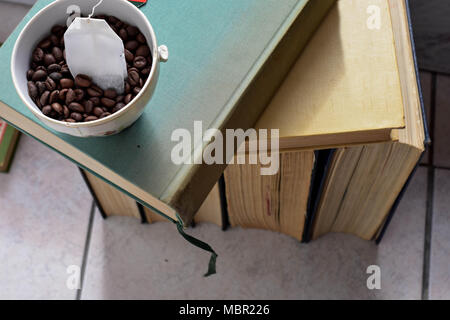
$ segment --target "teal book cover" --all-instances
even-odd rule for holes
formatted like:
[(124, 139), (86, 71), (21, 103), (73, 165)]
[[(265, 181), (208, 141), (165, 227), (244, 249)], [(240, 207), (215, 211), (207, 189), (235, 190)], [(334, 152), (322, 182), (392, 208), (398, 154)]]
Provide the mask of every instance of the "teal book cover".
[[(161, 65), (157, 87), (142, 116), (130, 127), (119, 134), (107, 137), (89, 138), (79, 138), (57, 132), (47, 127), (31, 113), (18, 96), (13, 84), (10, 68), (12, 50), (19, 34), (29, 20), (40, 10), (53, 1), (39, 0), (0, 49), (0, 116), (16, 127), (51, 147), (84, 168), (125, 192), (143, 204), (152, 208), (174, 221), (181, 218), (185, 224), (189, 223), (224, 169), (223, 165), (211, 166), (192, 164), (175, 165), (171, 159), (171, 152), (175, 143), (170, 140), (174, 130), (181, 128), (193, 133), (195, 121), (202, 121), (203, 131), (212, 128), (220, 129), (252, 126), (304, 46), (335, 0), (200, 0), (190, 1), (168, 0), (149, 0), (140, 9), (147, 17), (154, 28), (158, 42), (167, 46), (169, 50), (169, 60)], [(55, 23), (63, 23), (68, 17), (55, 17)], [(101, 5), (95, 13), (102, 14)]]

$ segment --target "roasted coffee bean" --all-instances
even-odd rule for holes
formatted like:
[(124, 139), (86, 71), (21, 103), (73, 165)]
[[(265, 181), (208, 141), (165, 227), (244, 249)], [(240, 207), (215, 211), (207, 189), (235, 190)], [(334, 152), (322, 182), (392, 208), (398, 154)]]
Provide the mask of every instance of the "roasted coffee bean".
[(60, 25), (56, 25), (52, 27), (51, 32), (53, 34), (59, 37), (60, 37), (64, 34), (65, 30), (66, 29), (62, 26)]
[(118, 111), (124, 107), (125, 107), (125, 104), (121, 102), (119, 102), (119, 104), (118, 102), (112, 110), (113, 114), (114, 113)]
[(31, 69), (27, 71), (27, 75), (26, 76), (28, 81), (32, 80), (33, 74), (34, 74), (34, 70)]
[(102, 107), (103, 112), (108, 112), (108, 108), (104, 107)]
[(110, 108), (114, 107), (115, 103), (116, 103), (115, 100), (108, 98), (104, 97), (100, 99), (102, 100), (101, 101), (102, 105), (108, 108)]
[(53, 79), (55, 82), (59, 82), (62, 78), (63, 77), (61, 73), (57, 72), (54, 72), (50, 74), (49, 77)]
[(54, 119), (58, 117), (58, 113), (52, 109), (52, 110), (49, 116), (52, 118), (54, 118)]
[(98, 120), (99, 119), (95, 116), (94, 116), (90, 115), (92, 116), (87, 116), (84, 120), (85, 122)]
[(78, 87), (87, 88), (91, 86), (92, 85), (92, 81), (91, 77), (88, 76), (83, 74), (78, 74), (75, 78), (75, 83)]
[(53, 109), (52, 108), (50, 105), (47, 105), (42, 108), (42, 113), (47, 116), (49, 116)]
[(106, 21), (111, 24), (115, 24), (114, 25), (118, 23), (120, 20), (114, 16), (108, 16)]
[(94, 105), (92, 101), (88, 100), (87, 100), (83, 102), (83, 105), (86, 113), (91, 113), (94, 108)]
[(61, 37), (60, 42), (60, 47), (63, 48), (64, 48), (65, 44), (64, 41), (64, 37)]
[(47, 72), (43, 70), (38, 70), (33, 74), (32, 79), (32, 81), (44, 81), (47, 77)]
[(72, 112), (70, 116), (73, 120), (78, 121), (78, 122), (83, 120), (83, 118), (81, 114), (77, 112)]
[(32, 57), (32, 61), (37, 63), (41, 63), (43, 60), (45, 55), (43, 50), (42, 49), (38, 47), (33, 52)]
[(115, 99), (117, 96), (117, 94), (115, 90), (113, 89), (108, 89), (104, 91), (104, 95), (106, 98)]
[(61, 49), (59, 47), (55, 47), (52, 49), (52, 53), (55, 59), (59, 62), (59, 61), (63, 61), (64, 59), (63, 53)]
[(100, 117), (101, 118), (99, 119), (104, 118), (108, 116), (112, 114), (108, 112), (104, 112)]
[(134, 87), (133, 89), (133, 93), (134, 95), (138, 95), (141, 89), (140, 87)]
[(68, 89), (63, 89), (59, 91), (59, 100), (64, 101), (66, 100), (67, 92), (70, 90)]
[(47, 68), (47, 72), (50, 73), (57, 72), (61, 71), (61, 66), (58, 64), (55, 63), (50, 65)]
[(140, 78), (138, 87), (139, 86), (141, 89), (143, 87), (144, 83), (143, 79), (141, 78)]
[(45, 91), (41, 96), (39, 100), (42, 106), (44, 106), (48, 104), (49, 97), (50, 95), (50, 91)]
[(96, 106), (93, 110), (93, 114), (98, 117), (99, 117), (105, 112), (101, 109), (103, 108), (97, 107)]
[(63, 114), (64, 118), (68, 118), (70, 115), (70, 111), (67, 106), (68, 105), (63, 105)]
[(127, 32), (130, 37), (134, 37), (138, 35), (139, 33), (139, 29), (137, 27), (133, 26), (128, 26), (126, 30), (127, 30)]
[(66, 105), (68, 105), (76, 100), (76, 96), (75, 92), (72, 88), (68, 88), (68, 90), (65, 97), (65, 101)]
[(46, 38), (39, 43), (38, 46), (39, 47), (43, 49), (48, 49), (52, 44), (52, 43), (49, 37), (47, 38)]
[(131, 86), (135, 86), (139, 84), (140, 77), (138, 72), (134, 70), (133, 70), (128, 73), (128, 81)]
[(126, 49), (124, 50), (125, 52), (125, 57), (126, 61), (131, 63), (132, 61), (133, 63), (134, 57), (134, 56), (132, 52)]
[(125, 29), (123, 27), (121, 30), (120, 28), (118, 35), (119, 33), (119, 37), (123, 40), (121, 41), (126, 42), (128, 38), (128, 35)]
[(139, 45), (139, 44), (140, 43), (135, 40), (130, 40), (125, 43), (125, 48), (131, 51), (133, 51), (137, 49)]
[(127, 104), (133, 99), (133, 95), (130, 93), (126, 95), (123, 102), (126, 104)]
[(59, 99), (59, 90), (55, 90), (50, 93), (49, 102), (51, 104), (57, 102)]
[(40, 101), (41, 100), (37, 98), (35, 101), (35, 102), (39, 109), (42, 109), (43, 106), (41, 105)]
[(85, 94), (84, 90), (80, 89), (76, 89), (75, 88), (74, 93), (75, 91), (76, 101), (80, 101), (84, 99)]
[(66, 78), (64, 78), (60, 80), (61, 87), (64, 88), (72, 88), (74, 84), (74, 81), (70, 79)]
[(56, 102), (51, 104), (52, 109), (57, 112), (57, 113), (61, 115), (62, 113), (63, 115), (63, 109), (62, 105)]
[(46, 92), (46, 87), (44, 83), (45, 82), (38, 81), (35, 83), (38, 89), (39, 93), (39, 95), (43, 94), (44, 92), (45, 90)]
[(124, 100), (124, 96), (122, 95), (118, 95), (120, 96), (117, 96), (115, 100), (117, 102), (115, 103), (122, 102)]
[(96, 106), (100, 104), (100, 98), (98, 97), (92, 97), (88, 99), (90, 100), (90, 102), (91, 100), (95, 107)]
[(35, 69), (35, 72), (41, 70), (47, 72), (47, 70), (45, 66), (39, 65), (41, 66), (37, 66)]
[(61, 71), (60, 71), (63, 76), (66, 77), (71, 77), (71, 74), (69, 69), (67, 65), (63, 65), (61, 68)]
[(152, 65), (152, 56), (151, 55), (147, 57), (147, 62), (149, 67), (153, 66)]
[(81, 104), (76, 102), (73, 102), (69, 104), (68, 107), (71, 111), (80, 112), (78, 113), (83, 113), (85, 112), (84, 108)]
[(37, 98), (39, 94), (38, 89), (34, 82), (30, 81), (28, 81), (27, 84), (28, 92), (30, 96), (33, 100)]
[(146, 77), (150, 74), (150, 70), (152, 69), (149, 68), (145, 68), (141, 70), (141, 74), (145, 77)]
[(131, 87), (129, 83), (127, 82), (125, 82), (124, 89), (124, 93), (127, 94), (131, 91)]
[(50, 37), (50, 40), (53, 46), (58, 46), (60, 41), (59, 37), (55, 36), (57, 35), (52, 34)]
[(103, 90), (100, 88), (94, 85), (90, 86), (92, 87), (87, 88), (87, 92), (89, 96), (94, 97), (101, 97), (103, 94)]
[(48, 76), (45, 82), (45, 85), (47, 89), (47, 90), (52, 91), (56, 89), (57, 87), (57, 85), (53, 79), (49, 77)]
[(136, 40), (142, 44), (145, 44), (147, 42), (144, 35), (141, 33), (140, 33), (136, 36)]
[(150, 55), (150, 50), (148, 46), (146, 45), (141, 45), (141, 47), (140, 45), (136, 51), (136, 55), (138, 56), (142, 56), (146, 57)]
[(133, 63), (134, 67), (141, 69), (145, 67), (147, 63), (147, 59), (145, 57), (141, 56), (136, 56)]
[(45, 66), (48, 66), (52, 64), (56, 63), (56, 60), (52, 54), (45, 54), (44, 57), (44, 62)]
[(63, 120), (66, 122), (72, 123), (76, 123), (76, 120), (75, 120), (71, 118), (67, 118)]

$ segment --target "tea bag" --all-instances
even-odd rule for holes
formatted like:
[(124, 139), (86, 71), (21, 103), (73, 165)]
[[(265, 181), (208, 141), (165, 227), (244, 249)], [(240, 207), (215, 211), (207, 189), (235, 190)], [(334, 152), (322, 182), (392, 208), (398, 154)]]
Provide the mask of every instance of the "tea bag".
[(85, 74), (91, 77), (94, 83), (104, 90), (109, 89), (115, 89), (119, 94), (123, 93), (124, 87), (124, 80), (127, 76), (127, 71), (123, 43), (121, 39), (111, 28), (104, 19), (82, 18), (76, 17), (64, 35), (66, 58), (69, 69), (74, 77), (79, 74)]

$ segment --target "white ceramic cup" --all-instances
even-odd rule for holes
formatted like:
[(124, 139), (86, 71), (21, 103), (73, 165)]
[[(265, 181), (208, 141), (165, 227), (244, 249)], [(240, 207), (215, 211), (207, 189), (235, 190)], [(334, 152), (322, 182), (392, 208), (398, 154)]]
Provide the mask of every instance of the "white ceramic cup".
[(53, 25), (58, 24), (65, 25), (71, 11), (68, 6), (75, 5), (81, 9), (82, 17), (90, 14), (93, 7), (100, 0), (58, 0), (41, 9), (26, 25), (18, 37), (13, 50), (11, 64), (12, 79), (19, 96), (32, 113), (46, 125), (56, 131), (79, 137), (104, 136), (115, 134), (131, 125), (141, 116), (155, 89), (159, 73), (159, 62), (165, 62), (168, 58), (167, 47), (163, 46), (158, 47), (154, 30), (146, 17), (136, 6), (125, 0), (103, 0), (102, 4), (95, 9), (95, 15), (102, 14), (115, 16), (125, 22), (138, 27), (147, 40), (153, 59), (151, 70), (147, 81), (137, 96), (128, 104), (120, 110), (105, 118), (89, 122), (73, 123), (55, 120), (43, 114), (29, 96), (27, 86), (26, 73), (30, 66), (32, 52), (36, 46), (45, 36), (49, 35)]

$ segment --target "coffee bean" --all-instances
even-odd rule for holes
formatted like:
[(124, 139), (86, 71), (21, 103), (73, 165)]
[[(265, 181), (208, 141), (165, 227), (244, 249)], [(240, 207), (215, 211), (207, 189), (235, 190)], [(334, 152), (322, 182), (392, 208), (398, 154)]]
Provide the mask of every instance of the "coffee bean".
[(63, 48), (65, 47), (64, 38), (65, 37), (61, 37), (60, 42), (60, 47)]
[(45, 39), (41, 41), (38, 45), (38, 47), (42, 48), (43, 49), (47, 49), (51, 46), (52, 42), (51, 42), (50, 38), (45, 38)]
[(102, 99), (101, 97), (101, 102), (105, 107), (110, 108), (114, 107), (115, 103), (115, 100), (109, 98), (103, 97)]
[(151, 55), (147, 57), (147, 62), (149, 67), (150, 66), (151, 68), (152, 64), (152, 56)]
[(68, 88), (68, 90), (65, 97), (65, 101), (66, 105), (68, 105), (76, 100), (76, 96), (75, 92), (72, 88)]
[(45, 91), (41, 96), (39, 100), (42, 106), (44, 106), (48, 104), (49, 97), (50, 95), (50, 91)]
[(52, 108), (50, 105), (47, 105), (42, 108), (42, 113), (47, 116), (49, 116), (53, 109)]
[(56, 89), (57, 87), (57, 85), (53, 79), (49, 77), (48, 76), (45, 82), (45, 85), (47, 89), (47, 90), (52, 91)]
[(114, 113), (118, 111), (124, 107), (125, 107), (125, 104), (121, 102), (119, 102), (119, 104), (118, 102), (112, 110), (113, 114)]
[(114, 16), (108, 16), (107, 18), (107, 22), (111, 24), (117, 24), (120, 20)]
[(52, 111), (51, 111), (49, 116), (54, 119), (58, 117), (58, 113), (52, 109)]
[(61, 87), (64, 88), (69, 88), (73, 87), (74, 83), (74, 81), (70, 79), (66, 78), (64, 78), (60, 80)]
[(62, 105), (56, 102), (52, 104), (51, 105), (52, 109), (58, 113), (59, 114), (63, 114), (63, 109)]
[(104, 95), (106, 98), (115, 99), (117, 96), (117, 94), (115, 90), (113, 89), (108, 89), (104, 91)]
[(125, 82), (124, 91), (125, 94), (127, 94), (131, 91), (131, 87), (129, 83), (127, 82)]
[(80, 120), (81, 122), (83, 118), (81, 114), (77, 112), (72, 112), (70, 116), (72, 119), (79, 122)]
[(28, 69), (26, 76), (28, 81), (29, 79), (29, 82), (32, 78), (34, 73), (34, 70), (31, 69), (29, 71)]
[(134, 37), (138, 35), (139, 33), (139, 29), (137, 27), (133, 26), (128, 26), (126, 30), (127, 30), (127, 32), (130, 37)]
[(47, 72), (43, 70), (38, 70), (33, 74), (32, 79), (32, 81), (44, 81), (47, 77)]
[(146, 45), (141, 45), (141, 47), (140, 45), (136, 51), (136, 55), (138, 56), (142, 56), (146, 57), (150, 55), (150, 50), (148, 46)]
[(100, 117), (101, 118), (99, 119), (104, 118), (108, 116), (112, 114), (108, 112), (104, 112)]
[(92, 116), (87, 116), (84, 120), (85, 122), (98, 120), (99, 119), (95, 116), (94, 116), (90, 115)]
[(61, 37), (64, 33), (65, 31), (63, 26), (59, 25), (56, 25), (52, 27), (51, 32), (53, 34), (59, 37)]
[(96, 106), (100, 104), (100, 98), (98, 97), (92, 97), (88, 99), (90, 100), (90, 102), (91, 100), (95, 107)]
[(139, 84), (140, 77), (138, 72), (134, 70), (133, 70), (128, 73), (128, 81), (131, 86), (135, 86)]
[(45, 66), (48, 66), (52, 64), (56, 63), (56, 60), (52, 54), (45, 54), (44, 57), (44, 62)]
[(127, 105), (133, 98), (133, 95), (130, 93), (126, 95), (124, 99), (124, 103)]
[(68, 118), (70, 115), (70, 111), (67, 106), (68, 105), (63, 105), (63, 114), (64, 118)]
[(46, 92), (46, 87), (44, 83), (45, 82), (38, 81), (35, 83), (38, 89), (39, 93), (39, 95), (43, 94), (44, 92), (45, 90)]
[(141, 89), (143, 87), (144, 83), (143, 79), (141, 78), (140, 78), (138, 87), (139, 86)]
[(38, 89), (33, 81), (28, 81), (27, 84), (28, 92), (30, 96), (33, 100), (37, 98), (39, 94)]
[(69, 69), (67, 65), (63, 65), (62, 67), (61, 65), (61, 71), (60, 71), (63, 76), (66, 77), (71, 77), (71, 74)]
[(133, 51), (137, 49), (139, 45), (139, 44), (140, 43), (135, 40), (130, 40), (125, 43), (125, 48), (131, 51)]
[(84, 99), (85, 93), (83, 89), (75, 89), (74, 92), (76, 97), (76, 101), (80, 101)]
[(61, 71), (61, 66), (58, 64), (55, 63), (50, 65), (47, 68), (47, 72), (50, 73), (57, 72)]
[(39, 65), (41, 66), (37, 66), (35, 69), (35, 72), (41, 70), (47, 72), (47, 70), (45, 66)]
[(117, 96), (115, 100), (117, 102), (115, 103), (122, 102), (124, 100), (124, 96), (122, 95), (118, 95), (120, 96)]
[(94, 108), (94, 105), (92, 101), (88, 100), (87, 100), (83, 102), (83, 105), (86, 113), (91, 113)]
[(141, 56), (136, 56), (133, 63), (134, 67), (141, 69), (145, 67), (147, 63), (147, 61), (145, 57)]
[(55, 90), (50, 93), (49, 102), (51, 104), (58, 101), (59, 97), (59, 90)]
[(87, 88), (87, 92), (89, 96), (94, 97), (101, 97), (103, 94), (103, 90), (100, 88), (94, 85), (90, 86), (92, 87)]
[(93, 114), (98, 117), (99, 117), (105, 112), (101, 109), (103, 108), (97, 107), (96, 106), (93, 110)]
[(138, 95), (141, 89), (140, 87), (134, 87), (133, 89), (133, 93), (134, 95)]
[(59, 91), (59, 100), (64, 101), (66, 100), (67, 92), (70, 90), (68, 89), (63, 89)]
[(127, 31), (123, 28), (119, 30), (119, 37), (123, 40), (121, 41), (126, 42), (128, 38), (128, 36)]
[(35, 102), (39, 109), (42, 109), (43, 106), (42, 105), (40, 102), (40, 99), (36, 99)]
[(149, 68), (145, 68), (141, 70), (141, 74), (145, 77), (146, 77), (150, 74), (150, 70), (152, 69)]
[(54, 57), (57, 61), (61, 61), (65, 59), (64, 58), (62, 50), (58, 47), (54, 47), (52, 50), (52, 53)]
[(76, 120), (75, 120), (71, 118), (67, 118), (63, 120), (66, 122), (72, 123), (76, 123)]
[(81, 104), (76, 102), (73, 102), (69, 104), (68, 107), (71, 111), (79, 112), (80, 113), (84, 113), (84, 108)]
[(133, 63), (134, 57), (133, 52), (132, 54), (129, 50), (125, 49), (124, 51), (125, 53), (125, 57), (126, 61), (131, 63), (132, 61)]
[(91, 76), (90, 78), (89, 76), (82, 74), (78, 74), (75, 78), (75, 84), (79, 87), (87, 88), (91, 86), (92, 82)]
[(144, 44), (146, 44), (147, 40), (146, 42), (145, 36), (141, 33), (140, 33), (136, 36), (136, 40), (141, 43)]
[(50, 40), (53, 46), (58, 46), (60, 41), (59, 37), (55, 36), (57, 35), (52, 34), (50, 37)]
[(61, 73), (58, 72), (54, 72), (52, 73), (48, 76), (54, 80), (54, 81), (59, 82), (62, 78), (63, 77)]

